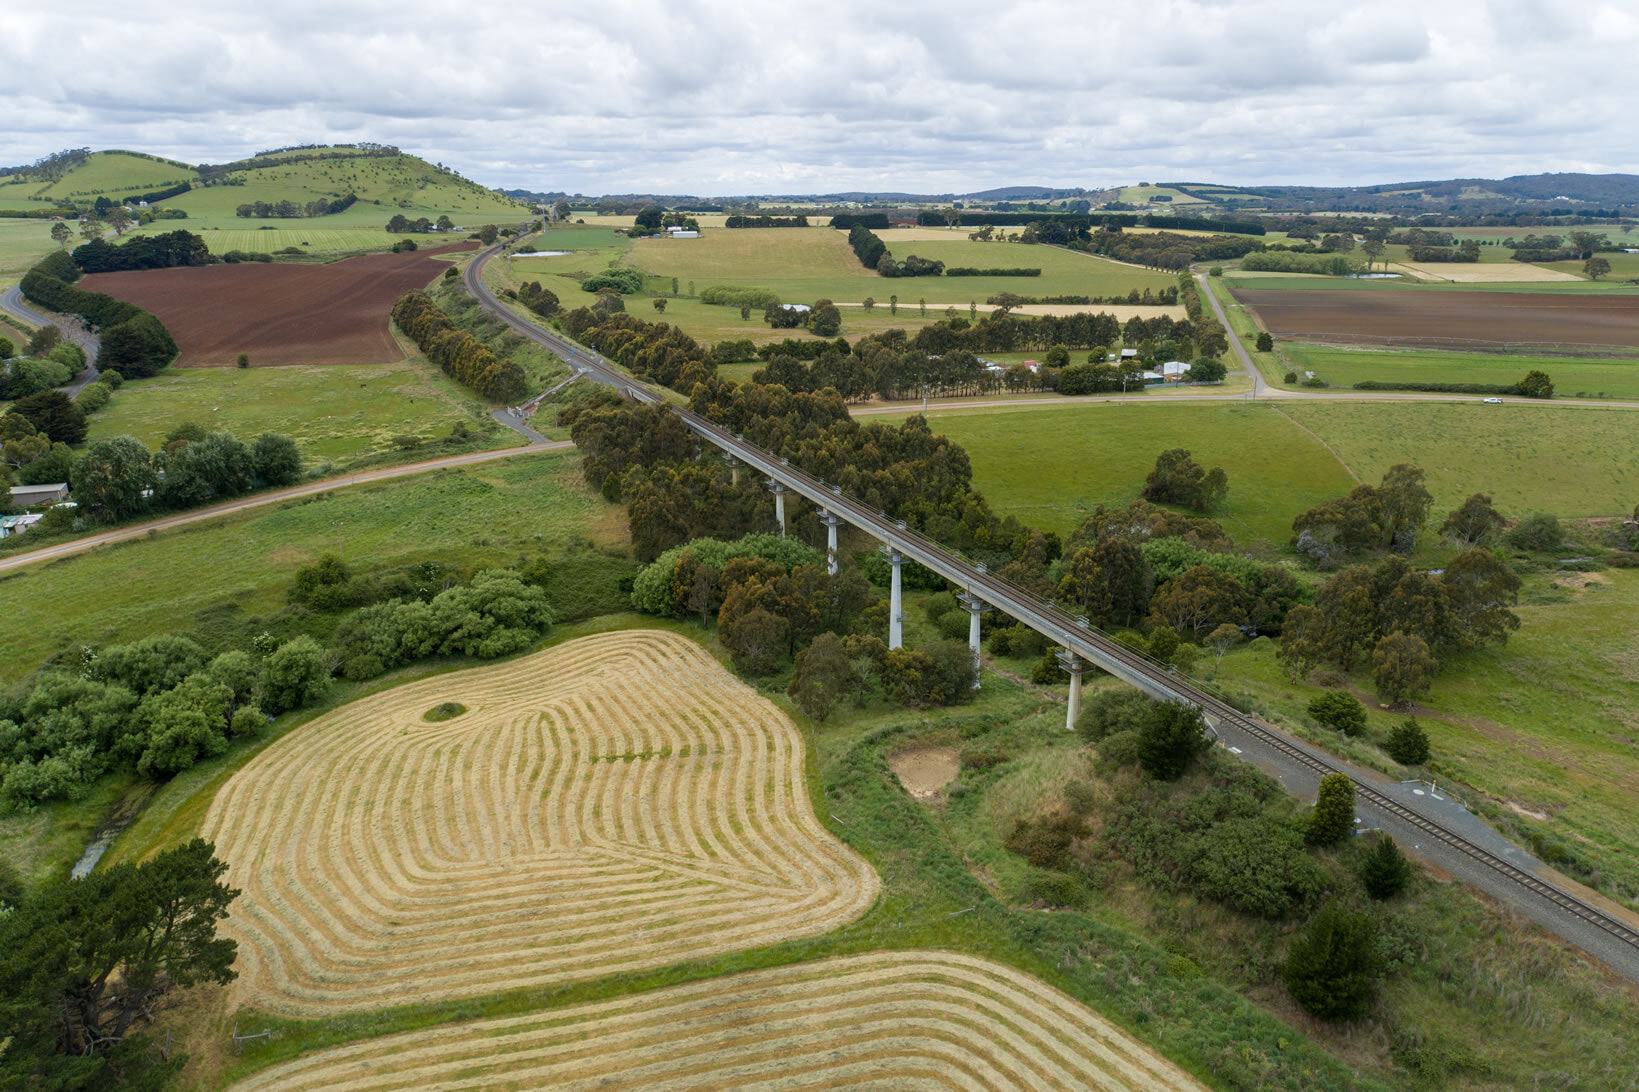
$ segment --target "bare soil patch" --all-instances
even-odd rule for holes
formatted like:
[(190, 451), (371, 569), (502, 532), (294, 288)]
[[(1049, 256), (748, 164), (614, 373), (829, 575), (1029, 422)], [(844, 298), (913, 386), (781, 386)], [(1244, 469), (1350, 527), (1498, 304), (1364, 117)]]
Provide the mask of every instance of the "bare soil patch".
[(1276, 336), (1324, 341), (1341, 339), (1383, 344), (1445, 346), (1570, 346), (1639, 347), (1639, 297), (1498, 292), (1447, 292), (1428, 290), (1253, 290), (1234, 290), (1236, 299), (1256, 312), (1262, 324)]
[(928, 746), (901, 750), (888, 757), (888, 764), (906, 790), (917, 800), (926, 803), (939, 799), (945, 787), (960, 774), (960, 753), (956, 748), (947, 746)]
[(381, 363), (405, 358), (388, 330), (391, 304), (403, 293), (424, 287), (449, 266), (434, 255), (470, 249), (477, 244), (461, 244), (407, 253), (365, 255), (326, 265), (255, 262), (87, 275), (79, 284), (84, 290), (106, 293), (153, 312), (166, 326), (179, 346), (178, 367), (234, 366), (241, 351), (250, 355), (252, 366)]
[[(817, 823), (805, 788), (803, 740), (788, 718), (689, 641), (661, 631), (623, 631), (580, 639), (513, 662), (419, 681), (360, 700), (298, 728), (248, 763), (218, 792), (203, 827), (229, 868), (226, 882), (242, 890), (223, 929), (239, 943), (239, 1002), (290, 1015), (317, 1016), (601, 977), (829, 932), (869, 909), (880, 883), (867, 864)], [(467, 712), (435, 724), (423, 715), (443, 702), (459, 702)]]
[(246, 1092), (263, 1089), (356, 1091), (421, 1087), (556, 1088), (1017, 1088), (1196, 1089), (1203, 1086), (1074, 999), (1011, 967), (951, 952), (875, 952), (747, 973), (523, 1016), (436, 1027), (325, 1050), (262, 1071), (233, 1087)]
[(1610, 578), (1603, 573), (1591, 572), (1567, 572), (1557, 576), (1554, 580), (1555, 584), (1579, 591), (1584, 591), (1591, 586), (1610, 584)]

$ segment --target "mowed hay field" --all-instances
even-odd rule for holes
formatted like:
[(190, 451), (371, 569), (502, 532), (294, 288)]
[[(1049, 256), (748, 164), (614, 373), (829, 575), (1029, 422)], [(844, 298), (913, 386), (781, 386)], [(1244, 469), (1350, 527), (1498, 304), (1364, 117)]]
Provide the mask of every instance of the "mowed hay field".
[[(791, 721), (689, 641), (665, 632), (637, 630), (583, 638), (519, 660), (409, 684), (348, 705), (285, 736), (234, 776), (212, 802), (203, 830), (229, 865), (227, 882), (243, 891), (223, 929), (239, 942), (239, 999), (261, 1009), (297, 1016), (315, 1016), (584, 980), (829, 932), (866, 912), (879, 890), (874, 871), (815, 821), (805, 785), (803, 741)], [(423, 714), (448, 701), (468, 707), (451, 720), (429, 723)]]
[(1078, 1002), (1013, 968), (960, 954), (909, 951), (832, 959), (754, 972), (526, 1016), (445, 1026), (324, 1051), (263, 1071), (232, 1087), (244, 1092), (266, 1089), (334, 1089), (343, 1092), (398, 1088), (573, 1089), (789, 1088), (796, 1087), (1196, 1089), (1201, 1085)]

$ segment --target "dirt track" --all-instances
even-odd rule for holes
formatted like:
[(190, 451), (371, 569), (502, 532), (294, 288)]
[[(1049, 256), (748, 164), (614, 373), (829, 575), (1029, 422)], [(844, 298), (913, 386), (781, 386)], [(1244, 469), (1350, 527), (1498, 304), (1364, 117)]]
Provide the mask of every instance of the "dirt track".
[(1540, 344), (1639, 347), (1639, 296), (1355, 289), (1351, 290), (1239, 290), (1233, 295), (1256, 314), (1276, 337), (1356, 340), (1369, 343), (1424, 344), (1448, 347)]
[(326, 1050), (266, 1070), (233, 1087), (244, 1092), (263, 1089), (321, 1089), (348, 1092), (383, 1089), (515, 1088), (616, 1089), (851, 1087), (916, 1088), (1070, 1088), (1145, 1090), (1200, 1088), (1196, 1082), (1076, 1001), (1013, 968), (960, 954), (910, 951), (872, 953), (759, 971), (523, 1016), (449, 1025)]
[[(790, 721), (691, 642), (663, 631), (624, 631), (580, 639), (520, 660), (408, 684), (345, 706), (290, 733), (231, 778), (210, 807), (204, 829), (230, 867), (226, 881), (243, 891), (223, 929), (239, 942), (239, 1000), (285, 1014), (314, 1016), (594, 978), (829, 932), (865, 912), (879, 885), (872, 869), (816, 822), (803, 780), (803, 741)], [(428, 723), (424, 711), (453, 700), (469, 711), (443, 723)]]
[(366, 255), (326, 265), (255, 262), (88, 275), (77, 285), (87, 291), (103, 292), (149, 310), (164, 322), (179, 346), (178, 366), (234, 366), (239, 352), (249, 353), (253, 366), (377, 363), (404, 359), (389, 332), (388, 315), (393, 302), (403, 293), (426, 286), (449, 265), (432, 255), (472, 249), (473, 243), (407, 253)]

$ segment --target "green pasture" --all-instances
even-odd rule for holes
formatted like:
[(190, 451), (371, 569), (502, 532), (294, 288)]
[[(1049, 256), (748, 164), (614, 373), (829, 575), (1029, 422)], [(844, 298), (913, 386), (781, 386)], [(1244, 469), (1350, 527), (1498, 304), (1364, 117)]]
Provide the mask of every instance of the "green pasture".
[(1362, 381), (1514, 384), (1530, 370), (1539, 369), (1549, 374), (1555, 383), (1556, 397), (1639, 398), (1639, 359), (1545, 357), (1437, 351), (1400, 351), (1319, 347), (1295, 341), (1282, 340), (1276, 348), (1295, 371), (1311, 370), (1333, 387), (1347, 387)]
[(44, 186), (35, 184), (37, 194), (54, 199), (73, 199), (84, 202), (101, 195), (118, 198), (167, 188), (196, 178), (192, 166), (177, 163), (104, 151), (93, 153), (83, 164), (56, 181)]
[(272, 505), (10, 572), (0, 579), (0, 609), (8, 619), (8, 639), (0, 649), (0, 680), (17, 681), (55, 653), (86, 643), (102, 646), (165, 631), (198, 632), (210, 645), (221, 631), (238, 632), (250, 617), (279, 610), (296, 568), (331, 550), (349, 562), (370, 567), (392, 567), (435, 559), (466, 569), (482, 564), (508, 565), (525, 556), (561, 549), (578, 535), (609, 545), (624, 540), (624, 514), (585, 486), (573, 451), (530, 456), (463, 469), (443, 470)]
[(1004, 409), (929, 411), (931, 426), (968, 450), (976, 486), (999, 513), (1013, 515), (1030, 525), (1064, 534), (1074, 529), (1098, 503), (1121, 507), (1138, 497), (1158, 454), (1172, 447), (1188, 448), (1203, 467), (1223, 466), (1231, 486), (1224, 509), (1213, 513), (1242, 548), (1287, 543), (1293, 517), (1325, 499), (1345, 493), (1355, 484), (1343, 466), (1313, 437), (1268, 405), (1187, 405), (1133, 401), (1112, 404), (1025, 406)]
[[(1279, 408), (1294, 421), (1320, 436), (1361, 479), (1374, 482), (1394, 463), (1415, 463), (1425, 470), (1436, 513), (1442, 516), (1476, 491), (1491, 494), (1498, 508), (1512, 519), (1538, 511), (1565, 517), (1607, 516), (1631, 512), (1639, 497), (1639, 462), (1634, 455), (1634, 437), (1639, 426), (1639, 410), (1532, 403), (1481, 404), (1476, 397), (1456, 401), (1284, 401)], [(1230, 470), (1232, 505), (1235, 479)]]
[[(1573, 873), (1639, 906), (1639, 826), (1633, 820), (1633, 801), (1639, 792), (1639, 752), (1629, 740), (1639, 737), (1639, 709), (1631, 699), (1639, 674), (1639, 572), (1610, 569), (1600, 574), (1528, 575), (1517, 610), (1522, 624), (1505, 646), (1456, 656), (1442, 672), (1416, 714), (1431, 736), (1431, 772), (1442, 782), (1452, 779), (1478, 791), (1470, 805), (1529, 848), (1558, 844), (1582, 864)], [(1289, 681), (1270, 647), (1235, 653), (1223, 661), (1224, 684), (1256, 696), (1268, 710), (1297, 720), (1321, 689)], [(1378, 710), (1368, 697), (1369, 734), (1349, 746), (1370, 752), (1360, 756), (1391, 772), (1400, 768), (1375, 748), (1400, 717)], [(1371, 694), (1370, 672), (1361, 672), (1350, 682), (1363, 696)], [(1336, 733), (1318, 730), (1309, 737), (1336, 749)]]
[[(0, 274), (21, 274), (53, 250), (58, 249), (58, 244), (52, 240), (50, 233), (52, 222), (44, 220), (0, 218)], [(78, 242), (77, 229), (72, 238)], [(71, 225), (71, 230), (78, 226)]]
[(1162, 208), (1171, 205), (1199, 204), (1206, 203), (1199, 199), (1171, 187), (1151, 185), (1122, 186), (1118, 200), (1123, 202), (1143, 206), (1148, 205), (1151, 197), (1158, 196), (1171, 196), (1173, 201), (1160, 203)]
[(1041, 277), (885, 278), (861, 266), (847, 243), (847, 234), (830, 228), (715, 230), (693, 240), (638, 239), (628, 263), (652, 276), (651, 291), (677, 277), (684, 291), (691, 280), (698, 290), (718, 284), (772, 289), (785, 303), (809, 303), (824, 297), (839, 303), (861, 303), (868, 295), (885, 304), (891, 294), (899, 296), (901, 304), (925, 298), (932, 304), (965, 304), (1004, 291), (1033, 296), (1075, 294), (1098, 296), (1126, 293), (1133, 288), (1161, 289), (1177, 283), (1174, 277), (1052, 247), (940, 240), (896, 242), (891, 249), (898, 260), (913, 254), (954, 265), (982, 267), (1042, 267)]
[[(1607, 260), (1611, 267), (1611, 272), (1602, 278), (1602, 282), (1608, 280), (1624, 281), (1639, 277), (1639, 254), (1619, 253), (1603, 253), (1596, 256)], [(1583, 270), (1584, 261), (1568, 261), (1562, 262), (1544, 263), (1544, 267), (1585, 277)]]
[(90, 418), (90, 441), (129, 433), (153, 449), (180, 423), (194, 421), (212, 430), (228, 430), (246, 442), (264, 431), (283, 432), (296, 440), (308, 466), (395, 450), (394, 437), (415, 436), (427, 440), (445, 437), (459, 421), (488, 438), (488, 446), (508, 446), (519, 437), (499, 427), (470, 395), (431, 365), (421, 360), (376, 365), (226, 368), (169, 368), (156, 377), (122, 385), (106, 408)]

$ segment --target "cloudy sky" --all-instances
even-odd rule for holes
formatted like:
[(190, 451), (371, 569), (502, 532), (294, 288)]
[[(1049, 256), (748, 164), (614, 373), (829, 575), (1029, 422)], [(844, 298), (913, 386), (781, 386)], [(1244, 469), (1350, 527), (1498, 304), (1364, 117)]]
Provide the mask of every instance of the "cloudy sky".
[(395, 144), (489, 185), (578, 192), (798, 193), (858, 189), (956, 193), (1005, 184), (1099, 187), (1162, 180), (1330, 184), (1563, 171), (1639, 171), (1631, 117), (1639, 76), (1639, 6), (1629, 0), (1380, 0), (1371, 4), (1302, 0), (1149, 0), (1143, 3), (828, 0), (798, 6), (679, 0), (574, 5), (431, 0), (176, 0), (123, 18), (104, 2), (54, 0), (8, 10), (0, 40), (0, 82), (7, 104), (0, 163), (28, 162), (62, 147), (127, 147), (196, 162), (222, 161), (284, 144), (367, 140)]

